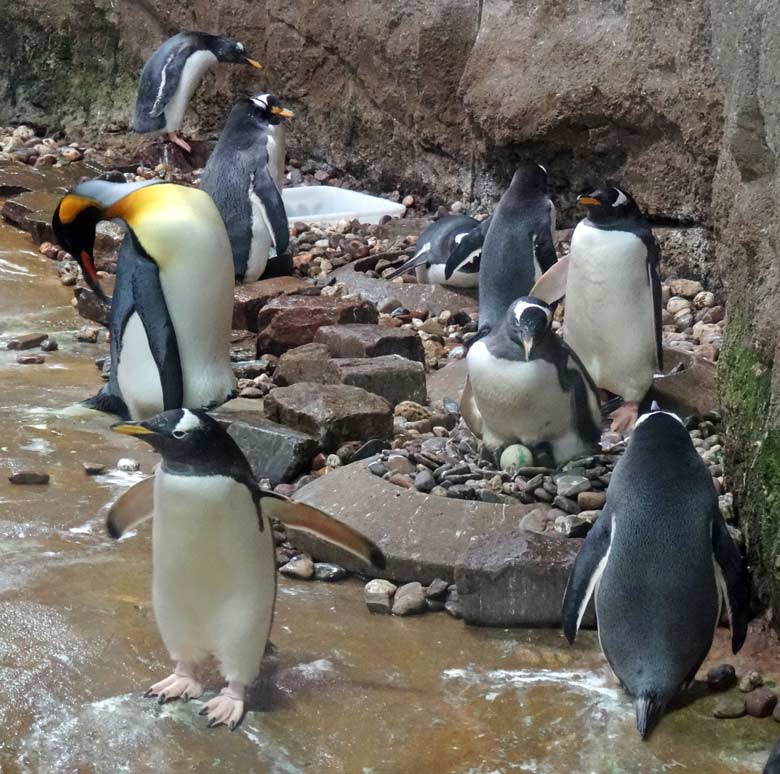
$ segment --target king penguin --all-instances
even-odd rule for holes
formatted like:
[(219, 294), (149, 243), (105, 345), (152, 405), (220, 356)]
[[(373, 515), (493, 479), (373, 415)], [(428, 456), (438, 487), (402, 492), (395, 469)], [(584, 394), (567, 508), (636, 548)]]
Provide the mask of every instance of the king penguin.
[(471, 217), (464, 215), (450, 215), (436, 221), (427, 227), (420, 235), (417, 241), (418, 248), (415, 254), (389, 275), (387, 279), (393, 279), (404, 273), (414, 270), (419, 284), (440, 284), (468, 288), (478, 286), (481, 249), (481, 241), (464, 255), (454, 270), (447, 278), (444, 274), (445, 266), (453, 252), (474, 232), (479, 232), (480, 223)]
[(119, 218), (128, 229), (118, 256), (116, 282), (110, 312), (111, 368), (109, 382), (95, 397), (85, 402), (89, 407), (132, 418), (146, 418), (165, 410), (182, 407), (199, 408), (222, 403), (234, 394), (235, 381), (229, 360), (233, 297), (233, 272), (229, 241), (220, 215), (208, 194), (193, 188), (163, 182), (119, 183), (95, 180), (82, 183), (60, 201), (53, 218), (53, 229), (61, 245), (79, 260), (86, 282), (105, 300), (93, 263), (95, 229), (99, 220)]
[(622, 397), (625, 403), (613, 413), (613, 431), (631, 430), (638, 415), (639, 405), (651, 387), (654, 376), (662, 367), (660, 252), (649, 225), (633, 198), (623, 190), (613, 187), (596, 190), (578, 198), (578, 202), (587, 208), (588, 216), (577, 224), (572, 238), (566, 282), (565, 338), (586, 366), (598, 387)]
[(285, 153), (283, 118), (291, 118), (294, 113), (280, 105), (279, 100), (272, 95), (262, 94), (239, 100), (233, 108), (201, 178), (201, 189), (210, 194), (222, 216), (232, 247), (235, 275), (238, 281), (253, 281), (263, 277), (290, 275), (293, 267), (291, 256), (285, 255), (289, 242), (288, 222), (282, 197)]
[(164, 42), (145, 63), (140, 76), (133, 127), (134, 131), (141, 134), (154, 134), (167, 133), (169, 139), (190, 153), (190, 145), (177, 136), (191, 97), (206, 71), (218, 63), (247, 64), (255, 68), (262, 68), (259, 63), (247, 55), (243, 44), (228, 37), (213, 35), (201, 32), (180, 32)]
[(145, 421), (114, 425), (113, 430), (145, 440), (163, 456), (154, 476), (134, 486), (111, 507), (106, 525), (114, 538), (153, 515), (153, 607), (160, 634), (175, 666), (172, 675), (152, 686), (145, 695), (157, 697), (160, 703), (181, 697), (184, 701), (201, 696), (203, 688), (193, 671), (206, 657), (215, 657), (227, 686), (201, 709), (211, 727), (222, 724), (234, 729), (243, 717), (246, 691), (257, 675), (270, 633), (277, 590), (273, 531), (268, 517), (319, 535), (377, 567), (384, 567), (384, 556), (377, 546), (346, 525), (309, 506), (293, 502), (273, 492), (260, 489), (240, 448), (218, 422), (202, 411), (171, 410)]
[[(483, 336), (500, 323), (515, 300), (528, 295), (536, 279), (553, 265), (557, 259), (553, 241), (553, 233), (555, 226), (555, 208), (548, 194), (547, 172), (543, 166), (531, 163), (520, 166), (515, 172), (510, 185), (492, 214), (482, 246), (480, 266), (479, 297), (480, 332)], [(444, 275), (449, 276), (462, 260), (462, 253), (458, 251), (448, 259)]]
[[(467, 357), (470, 386), (480, 418), (482, 441), (497, 458), (505, 446), (519, 442), (532, 449), (535, 455), (559, 465), (579, 455), (588, 453), (599, 439), (601, 415), (595, 386), (577, 357), (551, 329), (552, 311), (548, 305), (532, 297), (522, 297), (511, 305), (502, 323), (470, 347)], [(475, 418), (463, 416), (468, 425), (473, 426)]]
[(733, 653), (737, 653), (745, 640), (749, 615), (748, 589), (742, 560), (723, 520), (709, 470), (698, 454), (678, 416), (659, 410), (640, 416), (625, 453), (614, 469), (604, 509), (588, 535), (571, 571), (563, 602), (563, 630), (568, 640), (573, 642), (589, 600), (594, 593), (600, 643), (610, 667), (635, 702), (637, 730), (644, 739), (677, 692), (691, 683), (710, 648), (724, 602), (730, 617)]

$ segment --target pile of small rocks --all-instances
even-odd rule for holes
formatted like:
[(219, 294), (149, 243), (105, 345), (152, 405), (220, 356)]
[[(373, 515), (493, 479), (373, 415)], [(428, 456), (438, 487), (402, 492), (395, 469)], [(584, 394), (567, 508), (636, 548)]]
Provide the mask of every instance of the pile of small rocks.
[(723, 344), (723, 335), (725, 327), (725, 309), (712, 292), (705, 290), (700, 282), (688, 279), (674, 279), (662, 284), (662, 304), (663, 339), (666, 346), (690, 352), (713, 362), (717, 361)]
[(462, 612), (456, 585), (448, 583), (437, 577), (427, 587), (416, 581), (398, 586), (384, 579), (375, 579), (368, 582), (364, 589), (364, 598), (369, 611), (373, 613), (405, 616), (433, 612), (445, 611), (454, 618), (462, 619)]
[[(45, 353), (55, 352), (59, 347), (58, 342), (47, 334), (43, 333), (28, 333), (14, 336), (6, 342), (6, 349), (13, 351), (17, 351), (16, 362), (23, 365), (43, 364), (46, 360)], [(31, 350), (38, 349), (38, 352), (31, 352)]]
[(72, 162), (79, 161), (95, 154), (95, 150), (91, 148), (87, 149), (74, 142), (69, 144), (66, 140), (38, 136), (34, 129), (24, 124), (15, 128), (0, 128), (0, 160), (15, 161), (36, 167), (51, 166), (64, 166)]
[(780, 723), (780, 707), (774, 685), (765, 684), (762, 675), (756, 671), (747, 672), (737, 681), (736, 671), (731, 664), (722, 664), (711, 668), (707, 675), (707, 683), (712, 691), (726, 691), (737, 685), (738, 693), (731, 692), (716, 704), (712, 712), (714, 717), (720, 719), (737, 719), (746, 715), (758, 718), (764, 718), (771, 716)]

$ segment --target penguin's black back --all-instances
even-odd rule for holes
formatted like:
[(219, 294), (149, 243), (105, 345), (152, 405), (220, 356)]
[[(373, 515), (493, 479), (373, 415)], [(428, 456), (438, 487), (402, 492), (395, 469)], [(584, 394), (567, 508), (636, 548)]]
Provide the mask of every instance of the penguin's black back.
[(451, 215), (439, 219), (427, 227), (419, 236), (416, 245), (419, 252), (427, 243), (431, 245), (430, 249), (425, 255), (425, 262), (429, 264), (445, 263), (457, 245), (455, 238), (458, 234), (470, 231), (478, 226), (479, 222), (467, 215)]

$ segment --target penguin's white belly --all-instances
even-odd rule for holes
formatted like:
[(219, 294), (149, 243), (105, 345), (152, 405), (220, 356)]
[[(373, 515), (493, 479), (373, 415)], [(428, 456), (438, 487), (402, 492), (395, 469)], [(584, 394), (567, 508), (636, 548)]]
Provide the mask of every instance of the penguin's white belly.
[(490, 449), (508, 443), (521, 442), (527, 445), (534, 445), (544, 441), (562, 443), (567, 448), (573, 448), (572, 456), (583, 446), (574, 429), (573, 400), (571, 395), (561, 389), (555, 366), (544, 360), (510, 361), (494, 357), (483, 341), (478, 341), (468, 352), (468, 370), (473, 393), (483, 421), (483, 439)]
[(162, 638), (174, 658), (198, 660), (210, 654), (220, 659), (226, 679), (249, 683), (257, 673), (271, 627), (276, 591), (276, 574), (272, 531), (269, 522), (260, 532), (257, 512), (248, 488), (231, 478), (223, 476), (182, 476), (170, 474), (158, 467), (155, 483), (155, 509), (153, 521), (153, 598), (155, 614)]
[(439, 284), (456, 287), (477, 287), (479, 283), (479, 273), (466, 273), (456, 270), (448, 280), (445, 279), (444, 272), (445, 264), (437, 263), (430, 266), (427, 270), (427, 282), (431, 284)]
[[(209, 51), (197, 51), (188, 57), (181, 74), (179, 83), (173, 96), (165, 108), (166, 125), (165, 132), (177, 132), (181, 126), (191, 97), (207, 70), (217, 63), (217, 59), (214, 54)], [(160, 86), (160, 92), (163, 88), (166, 71), (164, 68), (162, 75), (163, 80)]]
[(580, 223), (575, 230), (572, 241), (567, 282), (565, 317), (565, 338), (583, 362), (596, 384), (630, 401), (641, 401), (651, 384), (657, 363), (653, 298), (644, 243), (630, 232), (606, 231)]
[(159, 372), (151, 352), (146, 332), (138, 314), (134, 312), (129, 319), (122, 336), (117, 373), (118, 384), (123, 398), (133, 419), (147, 418), (163, 411), (163, 395)]
[(254, 191), (250, 183), (248, 194), (251, 206), (251, 241), (245, 277), (245, 281), (255, 281), (264, 273), (270, 258), (276, 254), (274, 246), (270, 224), (264, 204)]

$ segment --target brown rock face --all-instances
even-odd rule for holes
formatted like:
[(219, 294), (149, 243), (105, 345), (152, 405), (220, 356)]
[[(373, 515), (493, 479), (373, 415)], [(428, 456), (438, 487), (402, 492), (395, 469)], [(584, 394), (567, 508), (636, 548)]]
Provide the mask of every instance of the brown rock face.
[(257, 319), (260, 309), (273, 298), (285, 295), (294, 295), (310, 287), (304, 280), (294, 277), (282, 276), (236, 286), (234, 293), (233, 328), (246, 330), (257, 331)]
[(351, 325), (329, 326), (320, 328), (314, 337), (315, 341), (326, 345), (332, 356), (343, 358), (368, 358), (396, 354), (411, 360), (424, 361), (424, 352), (422, 343), (415, 331), (375, 325), (353, 324)]
[(268, 302), (260, 311), (257, 318), (258, 342), (258, 356), (267, 353), (279, 355), (289, 349), (312, 342), (317, 331), (321, 326), (352, 323), (376, 323), (378, 316), (375, 306), (356, 297), (354, 298), (289, 296), (276, 298)]

